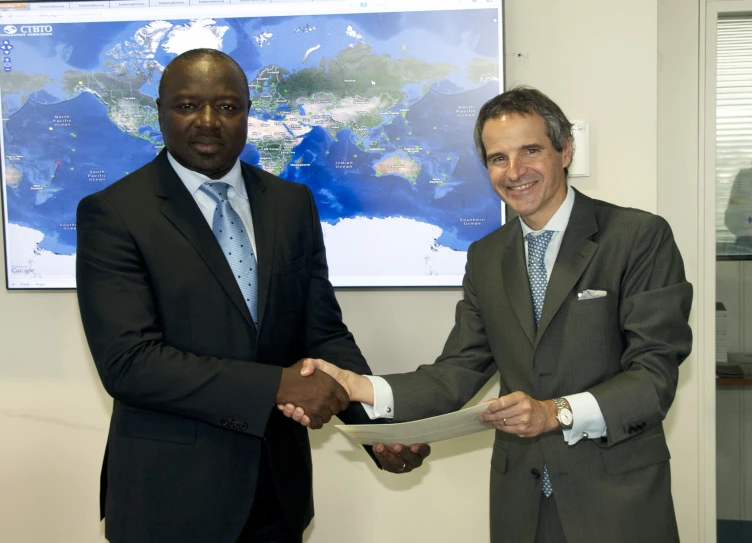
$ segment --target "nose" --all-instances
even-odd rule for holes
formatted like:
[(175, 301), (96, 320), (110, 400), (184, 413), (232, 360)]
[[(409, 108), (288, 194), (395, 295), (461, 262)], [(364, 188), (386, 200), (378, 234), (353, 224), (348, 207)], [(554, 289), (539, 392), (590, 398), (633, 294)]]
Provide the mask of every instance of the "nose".
[(207, 104), (201, 109), (199, 111), (197, 118), (199, 125), (202, 126), (212, 127), (216, 124), (217, 120), (217, 112), (211, 105)]
[(514, 157), (510, 157), (509, 160), (506, 173), (508, 179), (513, 182), (518, 180), (522, 174), (523, 168), (518, 158)]

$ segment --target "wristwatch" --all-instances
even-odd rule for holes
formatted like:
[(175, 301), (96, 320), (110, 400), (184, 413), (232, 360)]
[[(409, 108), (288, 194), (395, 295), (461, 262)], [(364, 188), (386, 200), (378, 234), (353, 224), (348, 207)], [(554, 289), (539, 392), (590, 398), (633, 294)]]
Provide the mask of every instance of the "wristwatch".
[(562, 429), (571, 429), (573, 424), (573, 414), (568, 401), (563, 398), (554, 398), (552, 401), (554, 402), (557, 408), (557, 412), (556, 417)]

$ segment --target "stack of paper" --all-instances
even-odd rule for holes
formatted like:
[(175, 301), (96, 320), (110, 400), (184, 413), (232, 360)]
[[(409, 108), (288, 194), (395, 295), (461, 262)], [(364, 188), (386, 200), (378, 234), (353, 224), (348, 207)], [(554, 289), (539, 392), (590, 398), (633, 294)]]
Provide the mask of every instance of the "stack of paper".
[(716, 302), (716, 363), (728, 363), (727, 326), (728, 317), (727, 312), (724, 306), (721, 302)]

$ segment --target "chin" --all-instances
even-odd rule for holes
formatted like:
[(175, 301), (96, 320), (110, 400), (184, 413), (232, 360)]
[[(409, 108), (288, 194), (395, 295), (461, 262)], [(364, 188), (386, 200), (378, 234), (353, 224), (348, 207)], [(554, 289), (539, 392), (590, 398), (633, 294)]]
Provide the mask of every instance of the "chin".
[(206, 171), (214, 170), (218, 171), (222, 169), (223, 161), (218, 160), (216, 156), (210, 155), (199, 155), (193, 163), (196, 167)]

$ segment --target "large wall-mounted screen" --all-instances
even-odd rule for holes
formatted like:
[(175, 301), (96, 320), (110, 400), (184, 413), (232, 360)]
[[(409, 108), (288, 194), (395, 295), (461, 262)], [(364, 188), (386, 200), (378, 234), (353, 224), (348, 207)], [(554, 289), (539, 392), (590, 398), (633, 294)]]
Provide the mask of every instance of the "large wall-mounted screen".
[(191, 48), (208, 47), (223, 50), (240, 63), (248, 77), (253, 104), (248, 121), (248, 143), (240, 158), (288, 180), (307, 184), (315, 195), (324, 231), (331, 276), (334, 286), (459, 286), (469, 244), (503, 224), (503, 209), (474, 150), (472, 130), (479, 107), (503, 89), (503, 12), (501, 0), (262, 1), (242, 0), (116, 0), (0, 4), (0, 82), (2, 125), (2, 179), (7, 285), (9, 289), (75, 288), (75, 211), (81, 198), (114, 182), (153, 159), (163, 146), (155, 103), (160, 75), (170, 59)]

